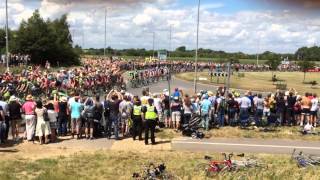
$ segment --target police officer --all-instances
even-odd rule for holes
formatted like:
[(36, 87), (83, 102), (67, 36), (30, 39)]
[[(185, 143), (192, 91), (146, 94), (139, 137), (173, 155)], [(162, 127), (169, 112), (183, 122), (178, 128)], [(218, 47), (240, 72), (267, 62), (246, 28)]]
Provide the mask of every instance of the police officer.
[(133, 140), (136, 140), (136, 137), (139, 136), (139, 140), (142, 140), (142, 121), (143, 115), (141, 103), (140, 98), (139, 100), (138, 96), (135, 96), (134, 99), (134, 103), (133, 110), (131, 115), (133, 122), (133, 128), (132, 126), (133, 133), (132, 131)]
[(156, 124), (157, 116), (157, 111), (154, 105), (153, 106), (154, 100), (150, 98), (149, 100), (148, 98), (148, 105), (144, 108), (146, 108), (145, 117), (145, 145), (148, 145), (149, 131), (150, 129), (151, 135), (151, 139), (152, 145), (155, 145), (155, 136), (154, 136)]

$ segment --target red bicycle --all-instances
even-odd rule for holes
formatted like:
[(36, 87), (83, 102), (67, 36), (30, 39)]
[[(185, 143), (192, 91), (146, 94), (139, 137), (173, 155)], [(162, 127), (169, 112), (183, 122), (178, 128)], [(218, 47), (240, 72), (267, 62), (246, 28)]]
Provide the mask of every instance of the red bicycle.
[(205, 156), (204, 159), (210, 161), (207, 163), (203, 163), (199, 164), (196, 168), (196, 171), (204, 171), (207, 177), (208, 176), (214, 176), (220, 173), (234, 171), (235, 169), (235, 168), (232, 163), (231, 159), (233, 155), (232, 153), (228, 155), (226, 153), (222, 153), (223, 157), (224, 155), (224, 159), (225, 160), (221, 161), (212, 160), (213, 158), (209, 156)]

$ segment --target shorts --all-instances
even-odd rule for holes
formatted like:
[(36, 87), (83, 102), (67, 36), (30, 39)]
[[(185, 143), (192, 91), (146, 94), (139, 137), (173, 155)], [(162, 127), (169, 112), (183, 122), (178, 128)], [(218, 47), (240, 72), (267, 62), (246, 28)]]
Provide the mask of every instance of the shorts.
[(310, 109), (304, 108), (303, 107), (301, 114), (304, 115), (308, 115), (306, 116), (310, 115)]
[(159, 122), (163, 122), (164, 116), (162, 112), (158, 112), (158, 116)]
[(167, 109), (165, 109), (163, 113), (163, 117), (166, 119), (170, 118), (170, 111)]
[(53, 129), (57, 129), (57, 122), (50, 122), (50, 128)]
[(79, 131), (80, 133), (81, 125), (81, 119), (79, 118), (72, 118), (71, 121), (71, 128), (72, 132), (77, 131)]
[(310, 115), (317, 116), (317, 111), (310, 111)]
[(94, 119), (93, 118), (90, 118), (86, 119), (85, 123), (85, 127), (88, 128), (94, 128)]
[(172, 113), (172, 122), (180, 122), (181, 120), (181, 113), (179, 111), (175, 111), (173, 112)]
[(16, 125), (14, 126), (19, 125), (21, 124), (21, 119), (12, 119), (11, 122), (11, 126), (12, 126)]

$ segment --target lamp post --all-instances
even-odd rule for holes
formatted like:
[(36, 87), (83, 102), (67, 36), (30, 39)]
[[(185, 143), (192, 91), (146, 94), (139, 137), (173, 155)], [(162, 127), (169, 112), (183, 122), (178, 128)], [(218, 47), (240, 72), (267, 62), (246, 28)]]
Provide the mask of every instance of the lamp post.
[(107, 8), (105, 8), (105, 21), (104, 36), (104, 58), (106, 58), (106, 48), (107, 34)]
[(196, 48), (195, 63), (195, 71), (194, 86), (194, 93), (197, 93), (197, 86), (198, 70), (198, 52), (199, 36), (199, 29), (200, 13), (200, 6), (201, 0), (199, 0), (198, 3), (198, 9), (197, 24), (197, 33), (196, 37), (197, 35), (196, 42)]
[(8, 25), (8, 0), (6, 0), (6, 25), (5, 29), (6, 33), (6, 62), (7, 70), (9, 73), (10, 68), (9, 70), (9, 40)]
[(153, 60), (155, 57), (155, 32), (153, 32)]

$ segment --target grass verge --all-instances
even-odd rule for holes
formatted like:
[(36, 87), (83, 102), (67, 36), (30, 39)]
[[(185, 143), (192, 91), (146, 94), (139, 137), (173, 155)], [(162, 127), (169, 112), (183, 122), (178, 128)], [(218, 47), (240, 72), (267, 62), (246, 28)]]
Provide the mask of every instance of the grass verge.
[[(195, 170), (196, 165), (205, 162), (203, 159), (204, 153), (177, 152), (161, 151), (155, 151), (147, 153), (114, 151), (99, 151), (94, 153), (81, 153), (66, 157), (61, 157), (49, 159), (42, 159), (34, 161), (30, 161), (26, 159), (17, 159), (13, 161), (1, 161), (0, 170), (0, 179), (33, 179), (42, 180), (67, 179), (71, 180), (76, 179), (131, 179), (132, 173), (141, 171), (142, 166), (151, 162), (158, 163), (165, 162), (168, 172), (176, 175), (181, 179), (207, 179), (204, 174)], [(215, 178), (220, 179), (310, 179), (308, 180), (318, 179), (319, 168), (312, 168), (302, 169), (298, 168), (296, 164), (290, 160), (290, 156), (284, 155), (265, 155), (261, 154), (256, 156), (260, 160), (269, 165), (267, 168), (255, 168), (244, 171), (234, 172), (228, 172), (224, 174), (220, 174)], [(218, 160), (222, 158), (220, 154), (209, 154)]]
[[(264, 128), (255, 128), (251, 127), (246, 129), (241, 129), (237, 127), (232, 127), (228, 126), (230, 127), (225, 127), (218, 129), (213, 129), (208, 132), (204, 133), (207, 135), (205, 137), (209, 139), (212, 138), (244, 138), (267, 139), (285, 139), (292, 140), (315, 141), (320, 141), (320, 136), (318, 135), (302, 135), (300, 132), (300, 127), (283, 127), (273, 128), (269, 131), (264, 131)], [(182, 133), (181, 132), (177, 132), (171, 129), (161, 129), (156, 135), (157, 138), (163, 139), (167, 139), (172, 140), (172, 139), (182, 137)]]
[[(244, 77), (238, 77), (236, 73), (232, 76), (230, 82), (231, 88), (242, 89), (250, 89), (255, 91), (272, 92), (276, 91), (276, 87), (271, 80), (272, 78), (272, 72), (246, 72)], [(298, 92), (298, 93), (302, 94), (306, 92), (310, 92), (320, 94), (320, 88), (312, 88), (310, 84), (304, 84), (303, 81), (304, 74), (301, 72), (274, 72), (278, 79), (284, 80), (287, 85), (287, 88), (295, 88)], [(207, 80), (201, 80), (200, 83), (208, 84), (223, 85), (225, 81), (225, 78), (219, 76), (219, 84), (215, 76), (212, 81), (208, 73), (209, 72), (200, 72), (198, 78), (207, 78)], [(316, 81), (320, 83), (319, 79), (320, 75), (319, 73), (307, 73), (305, 82)], [(183, 73), (175, 76), (178, 78), (189, 81), (194, 81), (194, 77), (193, 73)]]

